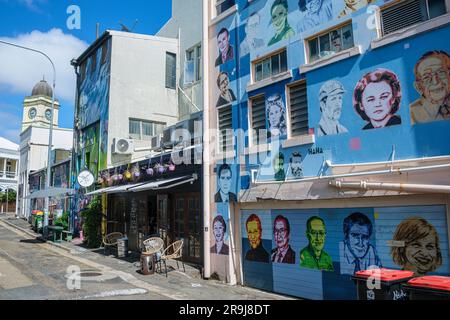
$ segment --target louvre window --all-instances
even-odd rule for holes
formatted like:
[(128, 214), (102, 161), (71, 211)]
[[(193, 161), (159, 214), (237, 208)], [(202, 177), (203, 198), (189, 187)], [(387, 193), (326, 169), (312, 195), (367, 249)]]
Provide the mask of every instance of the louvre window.
[(145, 121), (133, 119), (129, 119), (129, 135), (131, 139), (142, 140), (151, 140), (152, 137), (159, 134), (163, 132), (164, 128), (166, 127), (165, 123), (161, 123), (149, 121)]
[(286, 50), (282, 51), (269, 57), (254, 63), (254, 78), (256, 82), (269, 78), (276, 75), (287, 71), (287, 57)]
[[(266, 128), (266, 116), (265, 97), (263, 96), (251, 99), (251, 118), (252, 138), (253, 146), (263, 142), (263, 139), (265, 142), (268, 134), (269, 134)], [(261, 135), (266, 131), (266, 137)]]
[(289, 87), (290, 110), (291, 132), (291, 136), (296, 136), (308, 134), (309, 131), (308, 114), (307, 95), (306, 82), (303, 82), (296, 84)]
[(219, 15), (235, 5), (235, 0), (216, 0), (216, 5), (217, 15)]
[(382, 34), (386, 35), (413, 25), (419, 23), (426, 21), (446, 13), (446, 7), (445, 0), (408, 0), (387, 8), (381, 11)]
[(175, 89), (176, 87), (176, 54), (172, 53), (166, 52), (166, 88)]
[(352, 26), (351, 22), (339, 28), (332, 30), (331, 31), (308, 40), (309, 62), (310, 63), (326, 56), (354, 47), (354, 43)]
[(218, 109), (218, 113), (219, 135), (219, 150), (223, 152), (232, 151), (234, 147), (234, 136), (232, 128), (232, 110), (231, 105), (224, 107)]

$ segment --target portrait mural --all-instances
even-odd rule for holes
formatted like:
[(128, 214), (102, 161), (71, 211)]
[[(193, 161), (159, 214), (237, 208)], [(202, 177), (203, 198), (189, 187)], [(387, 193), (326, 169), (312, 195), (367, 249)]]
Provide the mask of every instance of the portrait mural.
[(216, 106), (217, 107), (223, 106), (231, 103), (235, 101), (236, 101), (236, 97), (234, 93), (230, 88), (229, 86), (230, 82), (228, 72), (219, 72), (219, 75), (217, 79), (217, 85), (220, 91), (220, 93)]
[(217, 43), (219, 50), (219, 55), (215, 61), (215, 65), (216, 67), (234, 59), (234, 49), (232, 45), (230, 43), (230, 33), (228, 29), (227, 28), (223, 28), (218, 32), (217, 37)]
[(393, 261), (404, 270), (414, 271), (415, 276), (423, 276), (438, 269), (443, 264), (439, 236), (435, 227), (426, 220), (419, 217), (412, 217), (403, 221), (398, 225), (392, 240), (397, 242), (401, 242), (401, 246), (392, 246), (391, 251)]
[(339, 134), (348, 132), (347, 128), (339, 122), (342, 113), (343, 101), (345, 90), (342, 84), (339, 81), (331, 80), (324, 83), (319, 90), (319, 102), (321, 114), (321, 119), (320, 119), (317, 133), (319, 137), (322, 136)]
[(275, 33), (273, 37), (269, 41), (267, 47), (275, 44), (282, 40), (285, 40), (295, 35), (295, 31), (293, 29), (289, 24), (288, 19), (288, 4), (287, 0), (275, 0), (272, 5), (270, 10), (271, 18), (271, 24), (273, 28)]
[(326, 238), (326, 228), (325, 223), (323, 219), (317, 216), (314, 216), (308, 219), (307, 224), (306, 236), (309, 242), (308, 246), (302, 249), (300, 253), (300, 266), (304, 268), (314, 269), (328, 271), (334, 271), (334, 269), (331, 257), (328, 253), (324, 251), (325, 242)]
[(276, 246), (271, 252), (271, 261), (274, 263), (278, 263), (295, 264), (295, 251), (291, 247), (289, 243), (291, 230), (289, 222), (287, 218), (281, 215), (280, 215), (275, 218), (273, 228), (273, 236)]
[(368, 217), (362, 213), (356, 211), (344, 219), (343, 226), (344, 240), (340, 245), (341, 258), (340, 262), (341, 274), (354, 274), (359, 271), (371, 269), (375, 267), (382, 267), (382, 265), (375, 248), (370, 242), (373, 231), (372, 223)]
[(295, 151), (292, 154), (289, 161), (290, 168), (288, 177), (292, 179), (298, 179), (303, 178), (303, 177), (302, 156), (300, 152)]
[(342, 18), (365, 7), (369, 4), (375, 1), (376, 0), (344, 0), (342, 1), (344, 6), (341, 12), (339, 13), (338, 18)]
[(217, 175), (218, 185), (218, 190), (215, 196), (215, 203), (221, 203), (236, 202), (237, 198), (236, 194), (232, 192), (233, 188), (233, 173), (231, 167), (227, 164), (223, 164), (219, 166)]
[(227, 224), (224, 219), (222, 215), (217, 215), (213, 220), (212, 225), (212, 229), (214, 237), (215, 242), (213, 246), (211, 248), (210, 252), (214, 254), (225, 255), (229, 255), (229, 247), (225, 242), (225, 237), (227, 230)]
[(278, 93), (269, 96), (266, 100), (266, 111), (268, 122), (268, 129), (271, 137), (279, 137), (286, 136), (287, 133), (286, 116), (285, 108), (282, 96)]
[(240, 56), (242, 57), (248, 54), (252, 51), (254, 51), (264, 47), (265, 45), (264, 41), (259, 35), (259, 30), (261, 22), (261, 15), (257, 12), (253, 12), (249, 17), (245, 25), (245, 37), (242, 41), (240, 45)]
[(411, 120), (411, 124), (423, 123), (440, 120), (446, 120), (450, 119), (450, 57), (446, 51), (431, 51), (424, 54), (417, 62), (414, 68), (415, 81), (414, 86), (417, 91), (420, 95), (419, 99), (410, 104)]
[(270, 259), (269, 254), (263, 246), (262, 241), (262, 224), (260, 218), (255, 214), (251, 214), (247, 219), (245, 223), (246, 226), (247, 238), (250, 245), (250, 249), (246, 252), (245, 256), (245, 260), (253, 261), (258, 262), (269, 263)]
[(298, 32), (301, 33), (307, 31), (316, 27), (322, 24), (332, 20), (333, 16), (333, 8), (331, 0), (299, 0), (298, 3), (299, 9), (301, 13), (297, 27)]
[(275, 153), (275, 157), (273, 161), (274, 175), (274, 179), (277, 181), (284, 181), (286, 178), (284, 167), (284, 157), (283, 153), (279, 152), (280, 153)]
[(380, 68), (366, 74), (357, 82), (353, 95), (353, 104), (356, 112), (367, 124), (362, 128), (363, 130), (383, 128), (388, 126), (399, 125), (402, 123), (400, 116), (395, 114), (399, 109), (401, 103), (402, 95), (400, 81), (395, 73), (387, 69)]

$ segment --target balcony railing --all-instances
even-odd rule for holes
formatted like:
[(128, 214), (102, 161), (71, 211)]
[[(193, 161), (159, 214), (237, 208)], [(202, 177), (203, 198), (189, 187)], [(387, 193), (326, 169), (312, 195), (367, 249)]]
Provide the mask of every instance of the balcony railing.
[(18, 175), (15, 172), (7, 171), (6, 172), (2, 170), (0, 170), (0, 178), (15, 179), (17, 179)]

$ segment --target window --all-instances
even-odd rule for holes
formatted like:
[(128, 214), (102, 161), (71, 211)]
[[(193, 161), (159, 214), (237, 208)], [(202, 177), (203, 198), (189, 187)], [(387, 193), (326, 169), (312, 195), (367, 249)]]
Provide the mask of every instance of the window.
[(166, 52), (166, 88), (175, 89), (176, 89), (176, 54), (168, 52)]
[(217, 15), (219, 15), (235, 5), (235, 0), (216, 0), (216, 5)]
[(309, 63), (313, 62), (328, 55), (332, 54), (354, 47), (352, 24), (348, 22), (348, 24), (320, 35), (308, 40), (308, 51)]
[(165, 125), (164, 123), (159, 123), (155, 122), (138, 120), (134, 119), (129, 119), (129, 135), (131, 139), (140, 140), (151, 140), (152, 137), (159, 134), (163, 132)]
[(286, 50), (284, 50), (262, 60), (258, 61), (254, 63), (254, 78), (255, 82), (257, 82), (287, 71), (287, 57)]
[(257, 145), (257, 144), (262, 142), (263, 139), (266, 140), (267, 136), (262, 137), (261, 135), (266, 131), (266, 117), (265, 96), (263, 95), (258, 97), (250, 99), (251, 105), (251, 119), (252, 139), (253, 145)]
[(446, 13), (446, 0), (409, 0), (407, 1), (403, 1), (395, 5), (381, 10), (381, 16), (382, 32), (383, 36), (394, 32), (415, 24), (426, 21)]
[(292, 137), (302, 135), (308, 134), (309, 130), (308, 117), (307, 95), (306, 82), (304, 81), (299, 83), (292, 85), (288, 87), (289, 95), (289, 103), (291, 135)]
[(193, 82), (201, 80), (202, 71), (201, 68), (201, 56), (202, 52), (201, 45), (198, 45), (186, 51), (186, 58), (184, 74), (184, 83), (185, 85)]
[(230, 104), (229, 106), (223, 107), (218, 109), (219, 145), (219, 150), (222, 152), (232, 151), (234, 145), (233, 140), (234, 142), (234, 136), (232, 128), (232, 108)]

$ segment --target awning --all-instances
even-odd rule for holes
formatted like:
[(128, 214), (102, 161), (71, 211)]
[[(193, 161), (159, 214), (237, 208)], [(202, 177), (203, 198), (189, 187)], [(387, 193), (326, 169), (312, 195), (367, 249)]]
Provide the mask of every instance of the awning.
[(34, 199), (52, 197), (58, 197), (67, 196), (75, 193), (75, 189), (59, 188), (50, 188), (48, 189), (40, 190), (32, 193), (32, 194), (24, 198), (27, 199)]
[(188, 183), (191, 183), (197, 180), (198, 178), (197, 174), (191, 174), (193, 175), (184, 176), (171, 179), (156, 181), (149, 182), (142, 185), (131, 188), (129, 188), (129, 191), (135, 192), (139, 192), (149, 190), (156, 190), (167, 189), (180, 185)]
[(109, 187), (93, 191), (86, 194), (88, 196), (104, 194), (113, 194), (117, 193), (128, 192), (128, 189), (138, 186), (142, 185), (144, 183), (136, 183), (138, 184), (133, 184), (117, 186)]

